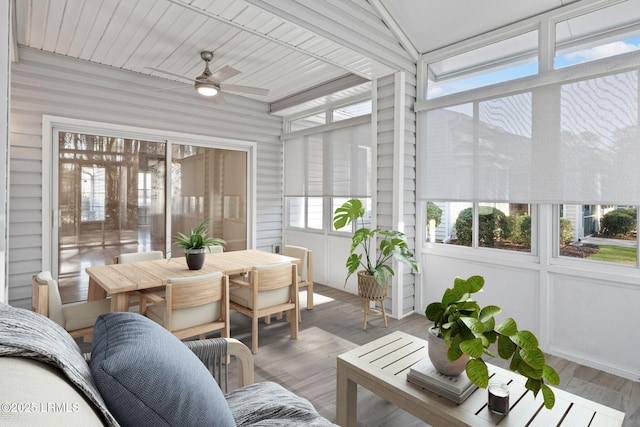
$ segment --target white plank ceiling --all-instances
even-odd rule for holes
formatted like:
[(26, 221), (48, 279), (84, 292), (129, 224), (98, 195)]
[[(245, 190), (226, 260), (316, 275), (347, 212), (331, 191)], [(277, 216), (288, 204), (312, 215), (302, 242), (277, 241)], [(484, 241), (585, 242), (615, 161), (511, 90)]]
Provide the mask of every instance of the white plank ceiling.
[[(213, 50), (212, 72), (227, 65), (241, 71), (224, 83), (269, 89), (268, 96), (242, 95), (272, 103), (346, 75), (354, 75), (368, 80), (385, 76), (397, 70), (414, 71), (418, 55), (566, 4), (573, 0), (538, 0), (534, 2), (515, 2), (507, 0), (336, 0), (13, 0), (15, 4), (15, 37), (19, 45), (162, 78), (159, 88), (167, 88), (171, 79), (176, 90), (193, 90), (191, 81), (205, 69), (198, 53), (203, 50)], [(151, 67), (189, 78), (184, 79), (155, 71)]]

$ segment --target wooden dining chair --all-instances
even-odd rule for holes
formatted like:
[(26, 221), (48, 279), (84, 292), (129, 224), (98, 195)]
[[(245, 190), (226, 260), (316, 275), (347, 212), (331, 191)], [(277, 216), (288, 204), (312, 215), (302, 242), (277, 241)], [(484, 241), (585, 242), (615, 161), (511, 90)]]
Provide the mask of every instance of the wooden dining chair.
[(290, 324), (290, 335), (291, 339), (297, 339), (298, 331), (299, 311), (297, 269), (295, 264), (286, 262), (282, 263), (254, 267), (249, 273), (248, 281), (232, 279), (230, 293), (230, 306), (235, 310), (251, 318), (252, 322), (252, 354), (258, 354), (258, 319), (276, 313), (287, 312), (287, 319)]
[(309, 311), (313, 309), (313, 274), (312, 251), (307, 248), (298, 246), (288, 245), (283, 246), (283, 255), (293, 257), (301, 260), (298, 270), (298, 288), (307, 287), (307, 298), (306, 307)]
[(86, 342), (91, 342), (94, 324), (98, 316), (101, 314), (110, 312), (111, 301), (106, 299), (85, 302), (66, 304), (62, 304), (58, 284), (49, 271), (43, 271), (38, 274), (32, 276), (32, 310), (51, 319), (69, 332), (71, 336), (75, 338), (80, 337)]
[[(306, 304), (307, 310), (313, 310), (313, 276), (312, 251), (304, 247), (289, 245), (285, 245), (283, 248), (283, 255), (299, 259), (301, 264), (298, 264), (298, 288), (307, 287), (307, 300)], [(270, 324), (271, 319), (271, 315), (265, 317), (265, 323)], [(282, 319), (282, 313), (276, 313), (276, 319), (278, 320)], [(302, 318), (301, 308), (300, 306), (299, 318), (300, 322)]]
[(228, 338), (230, 333), (229, 328), (229, 285), (228, 276), (218, 272), (203, 275), (169, 279), (166, 286), (165, 296), (162, 297), (153, 292), (145, 291), (139, 291), (141, 313), (164, 327), (180, 339), (197, 336), (204, 340), (206, 333), (220, 330), (222, 337)]
[[(146, 252), (141, 252), (123, 253), (116, 255), (114, 260), (116, 264), (123, 264), (127, 263), (147, 261), (158, 260), (164, 259), (164, 255), (162, 251), (148, 251)], [(138, 294), (134, 293), (129, 296), (128, 306), (130, 310), (133, 307), (138, 306), (140, 302)], [(157, 289), (157, 293), (161, 296), (165, 295), (164, 294), (162, 289)]]
[(164, 255), (162, 251), (146, 251), (148, 252), (143, 252), (121, 253), (115, 257), (115, 264), (121, 264), (133, 262), (137, 262), (163, 259)]

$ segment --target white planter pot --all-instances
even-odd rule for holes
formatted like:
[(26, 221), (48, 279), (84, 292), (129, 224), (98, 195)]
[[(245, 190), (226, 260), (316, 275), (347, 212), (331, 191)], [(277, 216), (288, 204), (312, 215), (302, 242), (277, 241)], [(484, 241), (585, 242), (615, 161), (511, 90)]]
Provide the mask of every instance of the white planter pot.
[(448, 347), (442, 337), (441, 337), (437, 328), (431, 327), (428, 334), (428, 352), (430, 360), (436, 369), (442, 374), (450, 376), (456, 376), (465, 371), (466, 364), (469, 359), (469, 356), (465, 354), (455, 361), (450, 361), (447, 356)]

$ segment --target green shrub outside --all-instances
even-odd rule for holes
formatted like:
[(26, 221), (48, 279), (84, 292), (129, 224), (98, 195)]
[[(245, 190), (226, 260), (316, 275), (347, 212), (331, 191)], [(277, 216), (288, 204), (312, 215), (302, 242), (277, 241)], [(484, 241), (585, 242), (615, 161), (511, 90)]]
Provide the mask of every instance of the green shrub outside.
[(515, 243), (524, 245), (530, 247), (531, 239), (531, 217), (528, 215), (511, 215), (505, 218), (508, 224), (507, 231), (508, 233), (505, 237), (505, 239)]
[(466, 208), (460, 212), (455, 222), (456, 236), (459, 245), (471, 246), (472, 240), (472, 226), (473, 212), (472, 208)]
[(427, 205), (427, 221), (431, 220), (435, 220), (435, 225), (436, 227), (440, 225), (442, 218), (442, 210), (436, 205), (432, 202), (429, 201)]
[(600, 233), (605, 236), (612, 236), (628, 234), (636, 228), (636, 216), (635, 209), (619, 209), (606, 213), (602, 218), (600, 222)]
[(564, 218), (560, 218), (560, 238), (561, 244), (567, 245), (573, 241), (573, 228), (571, 223), (569, 219)]
[[(487, 206), (481, 206), (479, 212), (479, 245), (486, 247), (495, 247), (497, 242), (509, 235), (511, 231), (509, 222), (506, 215), (499, 209)], [(458, 243), (462, 245), (471, 246), (472, 240), (472, 230), (473, 208), (467, 208), (460, 212), (455, 224), (456, 232)]]
[(497, 242), (501, 241), (507, 236), (511, 234), (511, 231), (507, 217), (502, 211), (496, 208), (485, 206), (480, 206), (479, 213), (479, 246), (490, 247), (495, 247)]

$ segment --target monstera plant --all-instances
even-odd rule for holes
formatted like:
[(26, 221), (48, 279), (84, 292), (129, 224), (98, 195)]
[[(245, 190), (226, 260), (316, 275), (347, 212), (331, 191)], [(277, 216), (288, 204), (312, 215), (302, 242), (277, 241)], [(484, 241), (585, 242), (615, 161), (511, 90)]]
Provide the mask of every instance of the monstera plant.
[[(367, 228), (364, 221), (365, 211), (361, 201), (357, 199), (350, 199), (335, 210), (333, 221), (335, 230), (338, 230), (350, 224), (354, 223), (359, 226), (353, 234), (350, 253), (346, 263), (348, 272), (345, 282), (354, 273), (360, 269), (367, 275), (375, 277), (379, 286), (386, 286), (388, 274), (395, 275), (394, 269), (387, 263), (393, 258), (411, 267), (413, 271), (417, 271), (417, 264), (412, 253), (409, 249), (405, 235), (399, 231)], [(356, 253), (357, 249), (361, 249), (361, 253)]]

